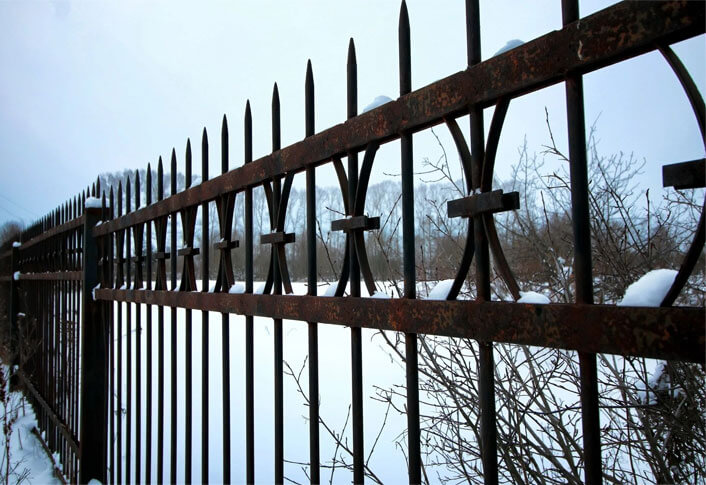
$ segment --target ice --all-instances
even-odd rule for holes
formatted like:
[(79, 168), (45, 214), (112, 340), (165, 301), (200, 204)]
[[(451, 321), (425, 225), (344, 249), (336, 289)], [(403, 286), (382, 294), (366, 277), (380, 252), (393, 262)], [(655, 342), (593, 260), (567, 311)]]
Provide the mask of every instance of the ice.
[(245, 285), (241, 283), (235, 283), (230, 287), (229, 292), (229, 294), (241, 294), (245, 292)]
[(537, 292), (532, 291), (524, 292), (520, 291), (521, 298), (517, 300), (518, 303), (539, 304), (547, 304), (551, 303), (550, 299), (544, 295)]
[(505, 45), (494, 54), (493, 57), (497, 56), (524, 44), (524, 41), (523, 41), (519, 39), (513, 39), (508, 41)]
[(99, 198), (93, 197), (87, 197), (85, 201), (85, 208), (102, 208), (101, 200)]
[(678, 271), (667, 269), (657, 269), (647, 273), (638, 280), (629, 286), (625, 292), (623, 299), (618, 304), (618, 306), (637, 306), (658, 307), (661, 303), (675, 279)]
[(454, 280), (452, 279), (446, 279), (438, 282), (435, 286), (429, 293), (426, 299), (431, 300), (446, 300), (453, 284)]
[(18, 241), (14, 241), (16, 242), (13, 242), (12, 246), (13, 248), (17, 248), (21, 247), (21, 243)]
[(368, 111), (370, 111), (378, 107), (391, 101), (392, 101), (392, 99), (384, 95), (379, 95), (369, 104), (364, 108), (362, 112), (364, 113)]

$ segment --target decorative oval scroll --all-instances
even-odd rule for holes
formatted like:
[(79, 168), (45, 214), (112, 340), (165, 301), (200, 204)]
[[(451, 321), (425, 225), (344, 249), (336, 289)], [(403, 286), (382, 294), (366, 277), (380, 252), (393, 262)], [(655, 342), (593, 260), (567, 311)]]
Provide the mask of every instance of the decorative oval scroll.
[[(659, 306), (666, 307), (671, 306), (681, 292), (697, 263), (698, 259), (706, 241), (706, 194), (705, 197), (697, 230), (672, 285)], [(706, 150), (706, 109), (704, 101), (693, 79), (679, 58), (669, 46), (659, 44), (658, 48), (667, 61), (678, 78), (687, 95), (699, 125), (703, 143)]]

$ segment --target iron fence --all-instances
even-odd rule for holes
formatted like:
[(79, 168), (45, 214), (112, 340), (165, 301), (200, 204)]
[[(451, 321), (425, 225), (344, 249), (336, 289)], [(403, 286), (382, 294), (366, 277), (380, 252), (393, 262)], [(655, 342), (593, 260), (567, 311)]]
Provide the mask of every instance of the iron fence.
[[(249, 103), (245, 108), (243, 165), (232, 168), (226, 117), (221, 128), (221, 175), (208, 179), (209, 142), (205, 128), (201, 145), (202, 181), (192, 187), (192, 148), (187, 140), (184, 162), (186, 189), (176, 191), (177, 155), (171, 152), (171, 193), (166, 197), (162, 159), (158, 160), (157, 201), (152, 201), (151, 166), (142, 187), (139, 175), (105, 194), (99, 182), (22, 233), (20, 246), (11, 250), (13, 304), (10, 312), (15, 336), (39, 343), (20, 357), (20, 374), (38, 409), (40, 423), (71, 481), (174, 482), (180, 465), (187, 480), (208, 481), (209, 398), (223, 402), (222, 456), (229, 457), (233, 438), (246, 442), (246, 481), (255, 483), (254, 368), (253, 317), (274, 319), (275, 481), (284, 482), (283, 319), (308, 321), (309, 396), (319, 396), (318, 324), (350, 326), (353, 454), (353, 482), (364, 482), (362, 327), (405, 333), (409, 483), (421, 483), (419, 393), (417, 334), (430, 334), (478, 340), (480, 351), (480, 445), (485, 483), (498, 483), (493, 343), (523, 344), (579, 351), (585, 483), (602, 482), (596, 353), (704, 362), (704, 308), (673, 307), (704, 246), (704, 213), (671, 289), (658, 309), (594, 304), (582, 76), (591, 71), (658, 49), (681, 81), (704, 135), (704, 103), (693, 81), (669, 45), (705, 32), (706, 21), (702, 2), (624, 2), (580, 19), (576, 0), (562, 0), (563, 28), (480, 63), (480, 19), (477, 0), (467, 0), (468, 68), (417, 90), (411, 91), (410, 25), (404, 1), (399, 22), (400, 98), (363, 114), (357, 114), (357, 75), (355, 46), (350, 40), (347, 69), (347, 121), (315, 133), (313, 70), (308, 64), (305, 83), (306, 139), (285, 148), (280, 147), (279, 95), (275, 84), (272, 102), (272, 153), (254, 161), (252, 154), (252, 121)], [(539, 305), (492, 301), (490, 289), (490, 257), (516, 300), (520, 288), (503, 253), (493, 214), (519, 208), (518, 194), (492, 189), (495, 155), (505, 116), (512, 99), (557, 83), (565, 83), (568, 124), (576, 303)], [(448, 216), (468, 220), (465, 250), (446, 302), (416, 299), (413, 157), (413, 134), (442, 123), (448, 127), (463, 163), (467, 196), (448, 204)], [(379, 219), (364, 215), (367, 188), (378, 147), (399, 139), (401, 147), (404, 298), (386, 300), (362, 298), (361, 280), (369, 294), (375, 293), (375, 278), (367, 257), (364, 233), (379, 228)], [(346, 255), (334, 298), (317, 296), (316, 251), (316, 168), (331, 163), (338, 177), (346, 215), (330, 227), (346, 234)], [(307, 295), (293, 295), (285, 249), (295, 236), (285, 232), (286, 211), (294, 174), (306, 173)], [(230, 314), (245, 315), (245, 436), (231, 436)], [(272, 249), (264, 294), (254, 293), (253, 189), (263, 187), (269, 207), (271, 231), (258, 240)], [(209, 312), (222, 313), (222, 387), (208, 388)], [(704, 160), (664, 166), (665, 187), (704, 187)], [(235, 282), (231, 251), (241, 243), (232, 239), (233, 217), (245, 218), (245, 288), (242, 294), (228, 293)], [(320, 483), (319, 400), (311, 399), (309, 410), (310, 483)], [(202, 411), (197, 417), (193, 410), (193, 349), (193, 324), (202, 326)], [(192, 473), (193, 421), (201, 420), (201, 478)], [(456, 300), (474, 259), (477, 295), (474, 301)], [(177, 440), (177, 386), (184, 386), (184, 442)], [(209, 246), (218, 250), (217, 280), (213, 292), (208, 289)], [(184, 342), (177, 341), (176, 308), (185, 310)], [(177, 382), (175, 355), (184, 353), (186, 373), (184, 382)], [(470, 114), (470, 147), (456, 119)], [(483, 108), (496, 106), (485, 141)], [(222, 482), (235, 480), (229, 459), (223, 458)], [(171, 369), (170, 395), (164, 394), (167, 355)], [(199, 209), (201, 213), (201, 248), (196, 247), (195, 235)], [(209, 221), (208, 203), (216, 202), (218, 221)], [(242, 195), (245, 213), (234, 214), (235, 198)], [(218, 223), (219, 241), (209, 241), (211, 223)], [(165, 408), (171, 417), (170, 436), (165, 435)], [(184, 463), (177, 463), (177, 448), (184, 448)], [(177, 247), (177, 226), (181, 226), (182, 246)], [(170, 325), (170, 342), (165, 342), (165, 325)], [(145, 328), (147, 347), (137, 335)], [(193, 310), (201, 311), (201, 320), (194, 322)], [(147, 204), (140, 208), (142, 190)]]

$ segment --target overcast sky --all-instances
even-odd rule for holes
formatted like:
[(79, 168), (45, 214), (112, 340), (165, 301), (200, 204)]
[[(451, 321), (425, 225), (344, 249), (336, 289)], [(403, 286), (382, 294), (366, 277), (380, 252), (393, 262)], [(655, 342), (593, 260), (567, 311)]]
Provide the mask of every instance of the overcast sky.
[[(205, 125), (212, 140), (210, 174), (220, 172), (219, 133), (222, 114), (228, 115), (232, 142), (230, 167), (242, 165), (242, 119), (246, 99), (252, 100), (255, 158), (270, 152), (270, 106), (273, 83), (277, 81), (281, 95), (283, 147), (304, 137), (304, 81), (307, 58), (312, 60), (316, 87), (316, 128), (318, 132), (346, 119), (345, 71), (348, 40), (353, 36), (357, 49), (360, 111), (378, 95), (398, 97), (397, 36), (399, 2), (379, 1), (219, 2), (40, 2), (0, 1), (0, 223), (19, 218), (28, 223), (58, 205), (93, 181), (98, 173), (145, 167), (176, 147), (182, 168), (185, 139), (198, 140)], [(704, 157), (704, 149), (687, 98), (661, 55), (653, 53), (585, 76), (587, 125), (597, 121), (601, 153), (627, 152), (647, 161), (643, 185), (660, 189), (662, 164)], [(412, 81), (414, 90), (466, 67), (464, 2), (411, 0), (408, 4), (412, 34)], [(564, 89), (561, 84), (512, 102), (498, 155), (499, 176), (506, 176), (526, 135), (530, 151), (539, 153), (549, 140), (544, 120), (547, 107), (559, 146), (566, 147)], [(528, 41), (561, 26), (560, 1), (481, 1), (483, 59), (487, 59), (513, 38)], [(676, 45), (676, 49), (702, 89), (706, 79), (704, 36)], [(415, 136), (415, 166), (419, 168), (424, 157), (436, 159), (441, 153), (430, 132)], [(398, 142), (381, 151), (375, 167), (376, 180), (400, 166)], [(581, 15), (586, 16), (612, 3), (604, 1), (582, 1)], [(319, 170), (318, 183), (332, 185), (336, 182), (330, 170)], [(448, 152), (457, 160), (445, 128), (437, 128)], [(194, 173), (200, 172), (200, 158), (196, 152)]]

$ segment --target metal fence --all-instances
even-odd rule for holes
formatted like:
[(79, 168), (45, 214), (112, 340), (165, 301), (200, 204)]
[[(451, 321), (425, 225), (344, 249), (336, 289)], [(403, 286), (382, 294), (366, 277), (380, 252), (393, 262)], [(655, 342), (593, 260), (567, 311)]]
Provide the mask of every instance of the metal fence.
[[(498, 483), (493, 344), (499, 342), (576, 350), (580, 363), (584, 482), (602, 482), (596, 352), (704, 363), (704, 308), (673, 307), (704, 246), (704, 213), (672, 287), (659, 309), (594, 304), (582, 74), (658, 49), (677, 75), (693, 108), (702, 136), (706, 119), (703, 98), (669, 44), (705, 33), (706, 20), (703, 2), (625, 2), (579, 19), (577, 1), (562, 1), (564, 27), (481, 63), (478, 1), (467, 0), (468, 69), (411, 92), (410, 29), (406, 6), (402, 3), (399, 24), (400, 98), (358, 116), (356, 57), (352, 39), (347, 53), (347, 121), (316, 134), (314, 123), (314, 82), (310, 63), (306, 73), (306, 139), (287, 147), (280, 147), (279, 102), (276, 84), (272, 102), (272, 153), (253, 161), (251, 108), (246, 105), (243, 165), (231, 168), (228, 125), (224, 116), (221, 134), (221, 175), (208, 179), (209, 145), (205, 129), (201, 145), (202, 183), (192, 187), (192, 149), (188, 141), (184, 159), (186, 189), (176, 192), (177, 154), (171, 153), (171, 194), (165, 197), (162, 159), (158, 160), (157, 201), (152, 200), (151, 168), (142, 186), (138, 176), (106, 194), (98, 183), (24, 232), (11, 254), (11, 317), (15, 345), (21, 346), (20, 375), (38, 411), (40, 425), (71, 481), (148, 482), (175, 481), (177, 466), (183, 466), (186, 480), (208, 481), (209, 426), (208, 399), (223, 400), (222, 448), (228, 458), (233, 439), (246, 441), (246, 481), (255, 483), (254, 372), (253, 317), (274, 318), (275, 414), (274, 480), (284, 482), (283, 318), (308, 322), (309, 396), (318, 396), (318, 324), (350, 326), (353, 454), (353, 482), (364, 482), (362, 327), (404, 332), (407, 394), (408, 482), (421, 483), (419, 393), (417, 334), (428, 334), (473, 339), (479, 342), (480, 445), (485, 483)], [(518, 194), (493, 190), (494, 159), (504, 118), (512, 99), (557, 83), (565, 83), (570, 163), (576, 303), (539, 305), (491, 301), (489, 256), (517, 300), (520, 291), (502, 251), (492, 214), (518, 208)], [(416, 299), (413, 157), (413, 134), (442, 123), (448, 127), (463, 163), (468, 196), (448, 203), (448, 216), (467, 219), (468, 229), (462, 261), (446, 302)], [(367, 188), (378, 147), (399, 139), (401, 145), (404, 298), (387, 300), (362, 298), (361, 280), (370, 294), (375, 291), (374, 269), (368, 263), (364, 232), (377, 229), (380, 220), (364, 215)], [(332, 229), (346, 234), (346, 256), (334, 298), (317, 297), (316, 250), (316, 167), (332, 163), (338, 176), (346, 217), (332, 223)], [(306, 172), (307, 295), (293, 296), (284, 247), (295, 238), (284, 230), (288, 198), (295, 173)], [(223, 387), (209, 390), (207, 360), (203, 366), (202, 414), (193, 415), (193, 360), (208, 353), (209, 312), (222, 313)], [(259, 236), (259, 243), (271, 247), (270, 269), (263, 295), (253, 292), (253, 189), (265, 188), (272, 232)], [(230, 388), (229, 314), (245, 315), (246, 381), (244, 392)], [(704, 160), (664, 166), (664, 183), (675, 188), (704, 187)], [(231, 251), (240, 244), (232, 238), (233, 217), (245, 218), (245, 293), (229, 294), (234, 278)], [(309, 404), (310, 483), (320, 483), (319, 404), (314, 398)], [(246, 421), (245, 436), (231, 436), (230, 401), (245, 399)], [(202, 476), (192, 476), (192, 422), (201, 421)], [(216, 291), (208, 292), (208, 270), (197, 273), (196, 257), (207, 270), (210, 244), (218, 251)], [(473, 302), (456, 300), (474, 259), (477, 296)], [(177, 386), (184, 386), (184, 442), (177, 441)], [(199, 310), (204, 345), (200, 352), (192, 346), (193, 310)], [(185, 341), (177, 342), (175, 308), (186, 309)], [(177, 383), (174, 356), (184, 351), (187, 378)], [(483, 108), (495, 106), (487, 141), (484, 136)], [(470, 147), (456, 120), (470, 114)], [(223, 483), (236, 479), (229, 458), (222, 463)], [(166, 356), (171, 366), (171, 395), (164, 395)], [(200, 209), (202, 228), (201, 248), (196, 247), (195, 232)], [(219, 242), (208, 241), (209, 226), (218, 223)], [(244, 214), (234, 214), (236, 196), (245, 197)], [(218, 221), (208, 221), (208, 203), (216, 203)], [(165, 409), (170, 409), (171, 435), (165, 436)], [(133, 332), (146, 328), (146, 349)], [(184, 463), (177, 463), (176, 451), (185, 448)], [(171, 325), (171, 342), (165, 342), (165, 325)], [(139, 207), (143, 189), (148, 205)], [(184, 238), (177, 247), (177, 225)], [(123, 350), (121, 337), (125, 329), (128, 336)], [(197, 276), (202, 279), (202, 291), (197, 291)], [(124, 414), (116, 405), (127, 402)]]

